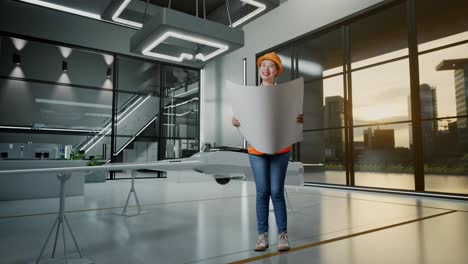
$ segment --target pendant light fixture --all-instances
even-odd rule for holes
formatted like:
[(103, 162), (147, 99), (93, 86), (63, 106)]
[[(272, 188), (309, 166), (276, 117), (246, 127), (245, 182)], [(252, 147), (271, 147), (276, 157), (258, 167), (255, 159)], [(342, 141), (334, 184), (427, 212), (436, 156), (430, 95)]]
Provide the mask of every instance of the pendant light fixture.
[(202, 18), (194, 16), (168, 8), (158, 8), (156, 12), (131, 39), (131, 51), (137, 53), (161, 59), (179, 62), (186, 60), (194, 62), (200, 61), (205, 62), (225, 52), (234, 50), (244, 45), (244, 34), (242, 30), (231, 27)]
[[(109, 9), (106, 13), (112, 12), (106, 16), (111, 18), (113, 21), (131, 26), (133, 27), (140, 28), (144, 25), (143, 24), (127, 19), (122, 18), (121, 15), (128, 6), (132, 0), (118, 0), (117, 2), (113, 2), (112, 5)], [(261, 1), (257, 0), (238, 0), (241, 2), (256, 7), (256, 9), (242, 17), (233, 23), (231, 20), (230, 27), (236, 27), (244, 23), (266, 10), (267, 7), (266, 4)], [(204, 18), (206, 18), (205, 0), (203, 0), (203, 4)], [(226, 7), (228, 8), (230, 2), (226, 1)], [(170, 9), (171, 1), (169, 0), (168, 7)], [(196, 9), (198, 12), (198, 2)]]

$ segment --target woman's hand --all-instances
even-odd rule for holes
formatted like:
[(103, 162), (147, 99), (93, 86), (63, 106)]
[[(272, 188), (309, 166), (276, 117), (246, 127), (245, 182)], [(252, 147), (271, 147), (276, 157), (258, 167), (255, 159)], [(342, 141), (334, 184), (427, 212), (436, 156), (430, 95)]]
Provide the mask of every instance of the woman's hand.
[(297, 117), (296, 122), (303, 124), (304, 122), (304, 115), (303, 114), (299, 114)]
[(240, 125), (240, 124), (239, 120), (234, 117), (232, 117), (232, 125), (236, 127), (239, 127)]

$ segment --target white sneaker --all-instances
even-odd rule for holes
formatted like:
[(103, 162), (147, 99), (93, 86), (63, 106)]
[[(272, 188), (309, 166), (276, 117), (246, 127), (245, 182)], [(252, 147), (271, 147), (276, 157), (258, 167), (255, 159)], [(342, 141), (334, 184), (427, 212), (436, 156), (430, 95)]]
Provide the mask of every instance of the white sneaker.
[(279, 251), (288, 251), (290, 248), (289, 244), (288, 237), (287, 233), (282, 233), (279, 235), (277, 249)]
[(268, 233), (264, 233), (259, 235), (259, 238), (257, 242), (255, 247), (255, 251), (265, 251), (268, 247)]

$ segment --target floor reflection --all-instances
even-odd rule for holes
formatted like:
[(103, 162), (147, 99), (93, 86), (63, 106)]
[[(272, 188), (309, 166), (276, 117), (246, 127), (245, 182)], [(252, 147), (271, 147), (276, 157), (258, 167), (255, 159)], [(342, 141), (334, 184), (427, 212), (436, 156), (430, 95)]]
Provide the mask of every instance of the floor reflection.
[[(373, 172), (355, 172), (355, 182), (357, 186), (388, 188), (407, 190), (414, 190), (414, 175), (410, 173), (395, 173)], [(437, 192), (441, 192), (461, 194), (468, 194), (468, 175), (458, 175), (426, 174), (425, 177), (426, 191)], [(305, 172), (304, 177), (305, 182), (336, 184), (346, 184), (346, 176), (345, 171), (333, 171), (329, 170), (324, 172)]]

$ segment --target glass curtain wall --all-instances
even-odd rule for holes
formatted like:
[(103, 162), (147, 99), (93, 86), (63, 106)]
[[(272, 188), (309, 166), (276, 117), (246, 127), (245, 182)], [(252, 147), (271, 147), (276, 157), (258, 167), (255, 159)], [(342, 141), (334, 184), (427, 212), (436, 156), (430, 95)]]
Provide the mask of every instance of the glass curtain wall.
[[(280, 54), (285, 69), (293, 71), (279, 78), (277, 82), (285, 82), (300, 77), (304, 77), (304, 141), (298, 144), (301, 153), (297, 158), (305, 164), (305, 182), (334, 184), (415, 191), (417, 182), (426, 183), (423, 191), (467, 195), (468, 191), (468, 150), (467, 139), (468, 71), (468, 17), (465, 12), (468, 8), (468, 2), (461, 0), (445, 2), (434, 0), (404, 0), (392, 2), (369, 12), (309, 34), (302, 38), (258, 54), (258, 56), (273, 50)], [(410, 64), (417, 58), (419, 65), (419, 74), (410, 75)], [(410, 54), (409, 43), (410, 39), (416, 39), (417, 51)], [(416, 174), (415, 166), (424, 167), (424, 175)], [(417, 36), (409, 36), (410, 27), (416, 27)], [(412, 81), (419, 79), (419, 86), (412, 85)], [(413, 106), (419, 101), (419, 109)], [(410, 8), (414, 2), (415, 10)]]
[[(103, 131), (112, 116), (112, 79), (107, 76), (108, 69), (113, 70), (113, 55), (105, 54), (6, 36), (1, 36), (0, 41), (0, 107), (2, 114), (0, 118), (1, 129), (0, 136), (2, 159), (81, 159), (85, 157), (103, 160), (110, 157), (110, 149), (106, 144), (111, 136)], [(103, 135), (101, 140), (94, 140), (98, 134)]]
[[(158, 130), (159, 123), (161, 71), (162, 67), (160, 63), (145, 61), (124, 57), (118, 57), (118, 89), (116, 93), (116, 101), (115, 146), (115, 162), (150, 162), (158, 160), (159, 128)], [(150, 170), (139, 170), (136, 177), (153, 177), (158, 175), (158, 173)], [(115, 178), (130, 177), (129, 172), (119, 172), (115, 174)]]
[(304, 139), (300, 144), (300, 156), (305, 168), (305, 181), (339, 184), (346, 184), (346, 171), (344, 159), (345, 145), (345, 138), (344, 129), (345, 125), (344, 102), (343, 69), (344, 54), (343, 49), (344, 42), (341, 28), (336, 28), (316, 36), (307, 38), (297, 45), (297, 75), (304, 78), (304, 102), (303, 111), (305, 120), (304, 127)]
[[(108, 162), (148, 162), (162, 159), (187, 157), (198, 151), (199, 125), (199, 69), (174, 66), (133, 57), (95, 51), (87, 48), (62, 46), (46, 41), (3, 35), (0, 38), (0, 112), (0, 151), (2, 160), (15, 159), (67, 159), (86, 160), (89, 165), (102, 164)], [(129, 172), (120, 171), (110, 174), (110, 179), (130, 177)], [(138, 177), (151, 177), (161, 175), (153, 171), (139, 171)], [(172, 145), (172, 151), (166, 152), (166, 143)]]
[(349, 93), (352, 101), (352, 120), (353, 132), (352, 151), (354, 166), (354, 185), (361, 186), (414, 190), (414, 176), (412, 148), (411, 119), (410, 79), (408, 53), (408, 37), (406, 3), (402, 3), (357, 20), (349, 25), (350, 60), (351, 68), (350, 76), (351, 80)]
[(463, 0), (456, 0), (444, 2), (435, 0), (416, 0), (416, 16), (419, 68), (419, 74), (421, 97), (421, 114), (423, 134), (423, 155), (425, 182), (425, 187), (427, 191), (468, 194), (468, 128), (467, 124), (468, 96), (468, 17), (465, 13), (468, 9), (468, 2)]
[(163, 115), (161, 119), (162, 121), (162, 142), (160, 150), (162, 159), (170, 159), (185, 158), (191, 156), (199, 151), (199, 115), (200, 81), (199, 71), (177, 67), (165, 66), (163, 69), (163, 76), (162, 103), (161, 111)]

